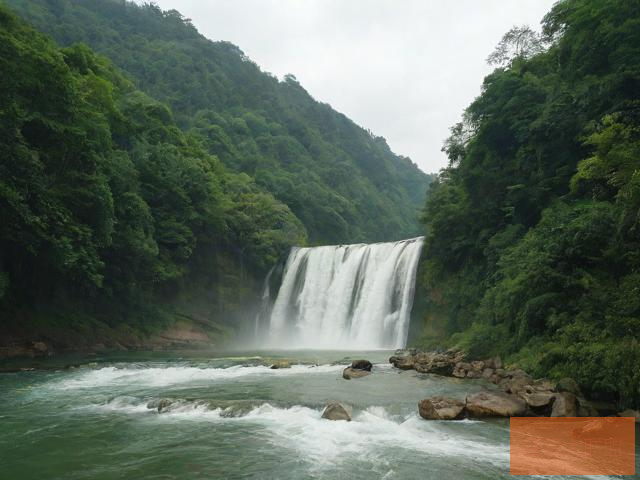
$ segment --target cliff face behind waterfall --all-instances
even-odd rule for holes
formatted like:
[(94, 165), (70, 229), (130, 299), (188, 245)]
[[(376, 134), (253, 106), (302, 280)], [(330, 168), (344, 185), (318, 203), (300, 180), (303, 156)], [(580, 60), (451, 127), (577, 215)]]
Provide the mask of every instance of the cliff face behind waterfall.
[[(430, 179), (408, 159), (394, 154), (383, 139), (373, 135), (327, 105), (316, 102), (291, 75), (281, 81), (263, 72), (233, 44), (207, 41), (177, 12), (112, 0), (0, 1), (1, 68), (6, 74), (0, 80), (3, 109), (0, 118), (2, 156), (0, 183), (2, 222), (0, 229), (0, 339), (19, 350), (26, 340), (40, 340), (61, 348), (93, 344), (144, 346), (150, 337), (161, 344), (222, 338), (260, 299), (259, 285), (269, 268), (293, 245), (390, 241), (420, 234), (417, 218)], [(27, 22), (54, 38), (38, 33)]]

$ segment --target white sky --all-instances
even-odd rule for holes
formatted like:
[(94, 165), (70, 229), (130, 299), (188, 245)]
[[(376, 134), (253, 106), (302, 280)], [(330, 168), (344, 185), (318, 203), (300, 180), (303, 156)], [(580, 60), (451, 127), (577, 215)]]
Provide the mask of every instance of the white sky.
[(515, 25), (527, 24), (538, 30), (540, 20), (553, 4), (553, 0), (155, 0), (165, 10), (174, 8), (190, 19), (202, 34), (213, 40), (227, 40), (237, 45), (264, 70), (281, 77), (291, 72), (313, 97), (332, 106), (375, 134), (385, 137), (394, 152), (408, 156), (426, 172), (436, 172), (448, 162), (440, 150), (451, 126), (459, 120), (464, 109), (479, 93), (483, 77), (491, 71), (485, 60), (505, 32)]

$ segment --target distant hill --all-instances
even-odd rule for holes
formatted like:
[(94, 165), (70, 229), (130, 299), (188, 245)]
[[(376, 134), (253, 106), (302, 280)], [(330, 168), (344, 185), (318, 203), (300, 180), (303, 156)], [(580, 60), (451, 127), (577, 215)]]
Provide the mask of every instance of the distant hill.
[(216, 155), (230, 170), (249, 174), (258, 185), (289, 206), (306, 228), (310, 243), (342, 243), (401, 239), (419, 234), (418, 210), (422, 207), (430, 177), (422, 172), (407, 158), (394, 154), (383, 138), (375, 136), (329, 106), (315, 101), (290, 74), (281, 81), (262, 71), (235, 44), (207, 40), (178, 11), (163, 11), (156, 6), (113, 0), (5, 0), (6, 4), (28, 21), (64, 46), (82, 42), (104, 55), (125, 71), (139, 89), (172, 107), (177, 124), (185, 130), (194, 130), (200, 134), (209, 153)]

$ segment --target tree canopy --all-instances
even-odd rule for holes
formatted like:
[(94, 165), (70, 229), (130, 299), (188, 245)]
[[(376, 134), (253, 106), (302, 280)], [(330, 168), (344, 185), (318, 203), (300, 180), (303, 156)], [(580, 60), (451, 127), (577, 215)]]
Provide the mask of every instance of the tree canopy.
[[(565, 0), (558, 2), (543, 20), (543, 38), (524, 28), (507, 34), (497, 49), (500, 66), (485, 79), (481, 95), (467, 108), (462, 122), (454, 127), (445, 147), (451, 163), (440, 174), (429, 195), (423, 216), (428, 231), (422, 282), (430, 297), (426, 321), (440, 323), (440, 338), (423, 338), (423, 342), (443, 342), (463, 346), (478, 355), (500, 354), (540, 375), (573, 376), (589, 391), (612, 396), (622, 404), (638, 406), (640, 398), (640, 98), (640, 2), (607, 0)], [(522, 42), (515, 37), (524, 32)], [(539, 50), (543, 39), (547, 48)]]

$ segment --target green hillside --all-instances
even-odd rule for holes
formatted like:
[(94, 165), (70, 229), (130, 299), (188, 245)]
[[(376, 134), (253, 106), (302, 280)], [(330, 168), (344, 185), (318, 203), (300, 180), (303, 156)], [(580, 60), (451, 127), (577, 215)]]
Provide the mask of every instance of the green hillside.
[(428, 229), (422, 283), (429, 297), (425, 343), (445, 343), (462, 346), (477, 355), (501, 354), (538, 375), (573, 376), (589, 391), (617, 399), (623, 406), (640, 403), (640, 1), (567, 0), (558, 2), (544, 19), (542, 37), (521, 29), (512, 29), (491, 58), (499, 62), (498, 68), (485, 79), (481, 94), (466, 110), (463, 121), (454, 127), (446, 146), (451, 164), (441, 172), (426, 205), (424, 220)]
[(384, 139), (373, 135), (327, 105), (315, 101), (291, 75), (281, 81), (262, 71), (235, 44), (208, 41), (177, 11), (164, 12), (156, 6), (113, 0), (3, 0), (37, 28), (50, 35), (63, 47), (82, 41), (121, 68), (139, 89), (172, 107), (178, 125), (185, 130), (194, 130), (202, 136), (209, 153), (215, 155), (232, 171), (248, 173), (260, 186), (288, 205), (308, 231), (310, 242), (320, 244), (401, 239), (419, 234), (418, 212), (423, 202), (429, 177), (423, 173), (407, 158), (392, 154)]

